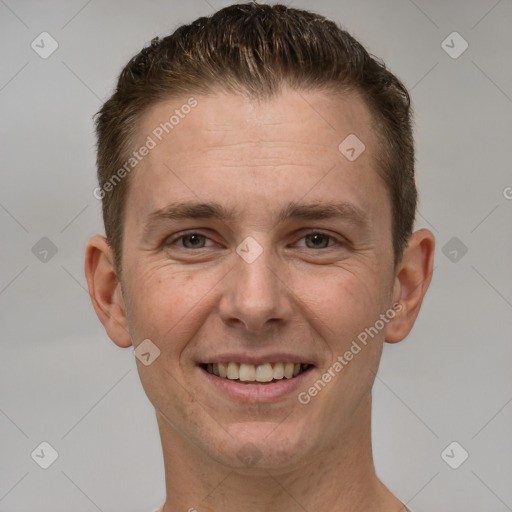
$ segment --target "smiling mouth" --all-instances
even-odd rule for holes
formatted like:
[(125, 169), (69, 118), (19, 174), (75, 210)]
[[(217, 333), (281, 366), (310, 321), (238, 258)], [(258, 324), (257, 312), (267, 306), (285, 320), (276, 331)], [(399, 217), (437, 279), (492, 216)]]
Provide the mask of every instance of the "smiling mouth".
[(292, 379), (305, 372), (311, 369), (313, 365), (302, 363), (268, 363), (257, 365), (242, 363), (231, 362), (227, 363), (206, 363), (199, 365), (207, 372), (217, 377), (241, 383), (257, 383), (266, 384), (278, 381), (284, 379)]

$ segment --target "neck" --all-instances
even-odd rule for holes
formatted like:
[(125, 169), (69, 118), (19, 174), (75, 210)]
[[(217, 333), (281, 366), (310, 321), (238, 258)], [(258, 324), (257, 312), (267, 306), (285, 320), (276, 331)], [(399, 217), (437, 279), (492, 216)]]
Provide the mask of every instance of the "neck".
[(230, 468), (217, 463), (181, 437), (163, 417), (157, 413), (157, 418), (161, 435), (164, 459), (167, 499), (162, 512), (188, 511), (193, 512), (223, 512), (249, 509), (253, 512), (264, 512), (270, 510), (289, 512), (300, 510), (330, 510), (334, 512), (346, 512), (356, 510), (371, 510), (377, 512), (405, 512), (404, 506), (382, 483), (377, 477), (373, 463), (371, 444), (371, 395), (361, 406), (351, 425), (341, 434), (334, 445), (314, 455), (307, 455), (302, 462), (291, 467), (262, 469), (255, 467), (243, 470)]

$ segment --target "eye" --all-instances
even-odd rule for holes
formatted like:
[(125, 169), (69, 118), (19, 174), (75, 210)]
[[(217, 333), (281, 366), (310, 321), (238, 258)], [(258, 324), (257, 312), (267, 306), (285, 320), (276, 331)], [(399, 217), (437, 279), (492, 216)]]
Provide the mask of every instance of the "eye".
[(178, 246), (182, 248), (189, 249), (200, 249), (206, 247), (206, 241), (210, 239), (205, 236), (198, 233), (191, 232), (174, 239), (175, 240), (169, 240), (166, 244), (167, 246), (176, 245), (180, 242)]
[[(194, 250), (195, 249), (200, 249), (212, 246), (214, 243), (211, 239), (197, 232), (189, 232), (178, 237), (169, 239), (165, 243), (166, 246), (176, 246), (179, 248)], [(299, 240), (305, 240), (304, 244), (297, 243), (296, 246), (311, 249), (325, 249), (337, 244), (340, 245), (341, 241), (335, 237), (326, 233), (314, 231), (307, 234)], [(209, 240), (210, 244), (207, 243)]]
[(305, 240), (306, 242), (305, 246), (308, 248), (317, 249), (323, 249), (331, 246), (330, 241), (334, 241), (334, 243), (339, 242), (337, 239), (332, 236), (325, 233), (319, 232), (311, 232), (302, 238), (301, 240)]

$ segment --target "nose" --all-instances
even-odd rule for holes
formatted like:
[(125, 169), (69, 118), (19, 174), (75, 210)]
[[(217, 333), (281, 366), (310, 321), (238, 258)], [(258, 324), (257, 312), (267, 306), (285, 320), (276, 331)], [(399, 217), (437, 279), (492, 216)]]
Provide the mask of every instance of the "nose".
[(265, 247), (262, 253), (253, 261), (249, 263), (237, 254), (235, 266), (229, 273), (224, 282), (224, 288), (222, 297), (220, 301), (219, 310), (222, 321), (231, 327), (238, 326), (247, 332), (256, 333), (261, 333), (268, 329), (272, 329), (289, 321), (292, 315), (293, 303), (291, 289), (285, 284), (286, 272), (282, 267), (282, 262)]

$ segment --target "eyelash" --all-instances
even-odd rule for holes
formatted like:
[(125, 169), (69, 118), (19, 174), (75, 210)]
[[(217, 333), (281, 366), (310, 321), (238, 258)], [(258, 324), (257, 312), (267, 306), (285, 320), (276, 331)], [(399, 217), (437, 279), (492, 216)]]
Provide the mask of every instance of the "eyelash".
[[(322, 231), (316, 231), (314, 230), (307, 233), (299, 239), (302, 240), (309, 236), (314, 235), (320, 235), (329, 239), (335, 242), (335, 244), (331, 245), (317, 249), (312, 248), (304, 247), (303, 248), (314, 250), (324, 250), (329, 248), (336, 244), (340, 245), (344, 245), (344, 242), (340, 239), (330, 234), (326, 233)], [(194, 231), (190, 231), (182, 234), (178, 237), (171, 240), (167, 239), (163, 244), (167, 247), (175, 245), (178, 241), (182, 240), (187, 237), (194, 235), (197, 235), (211, 241), (209, 237), (198, 232)], [(200, 247), (196, 249), (189, 248), (182, 246), (178, 248), (192, 251), (200, 249), (204, 249), (208, 247)]]

